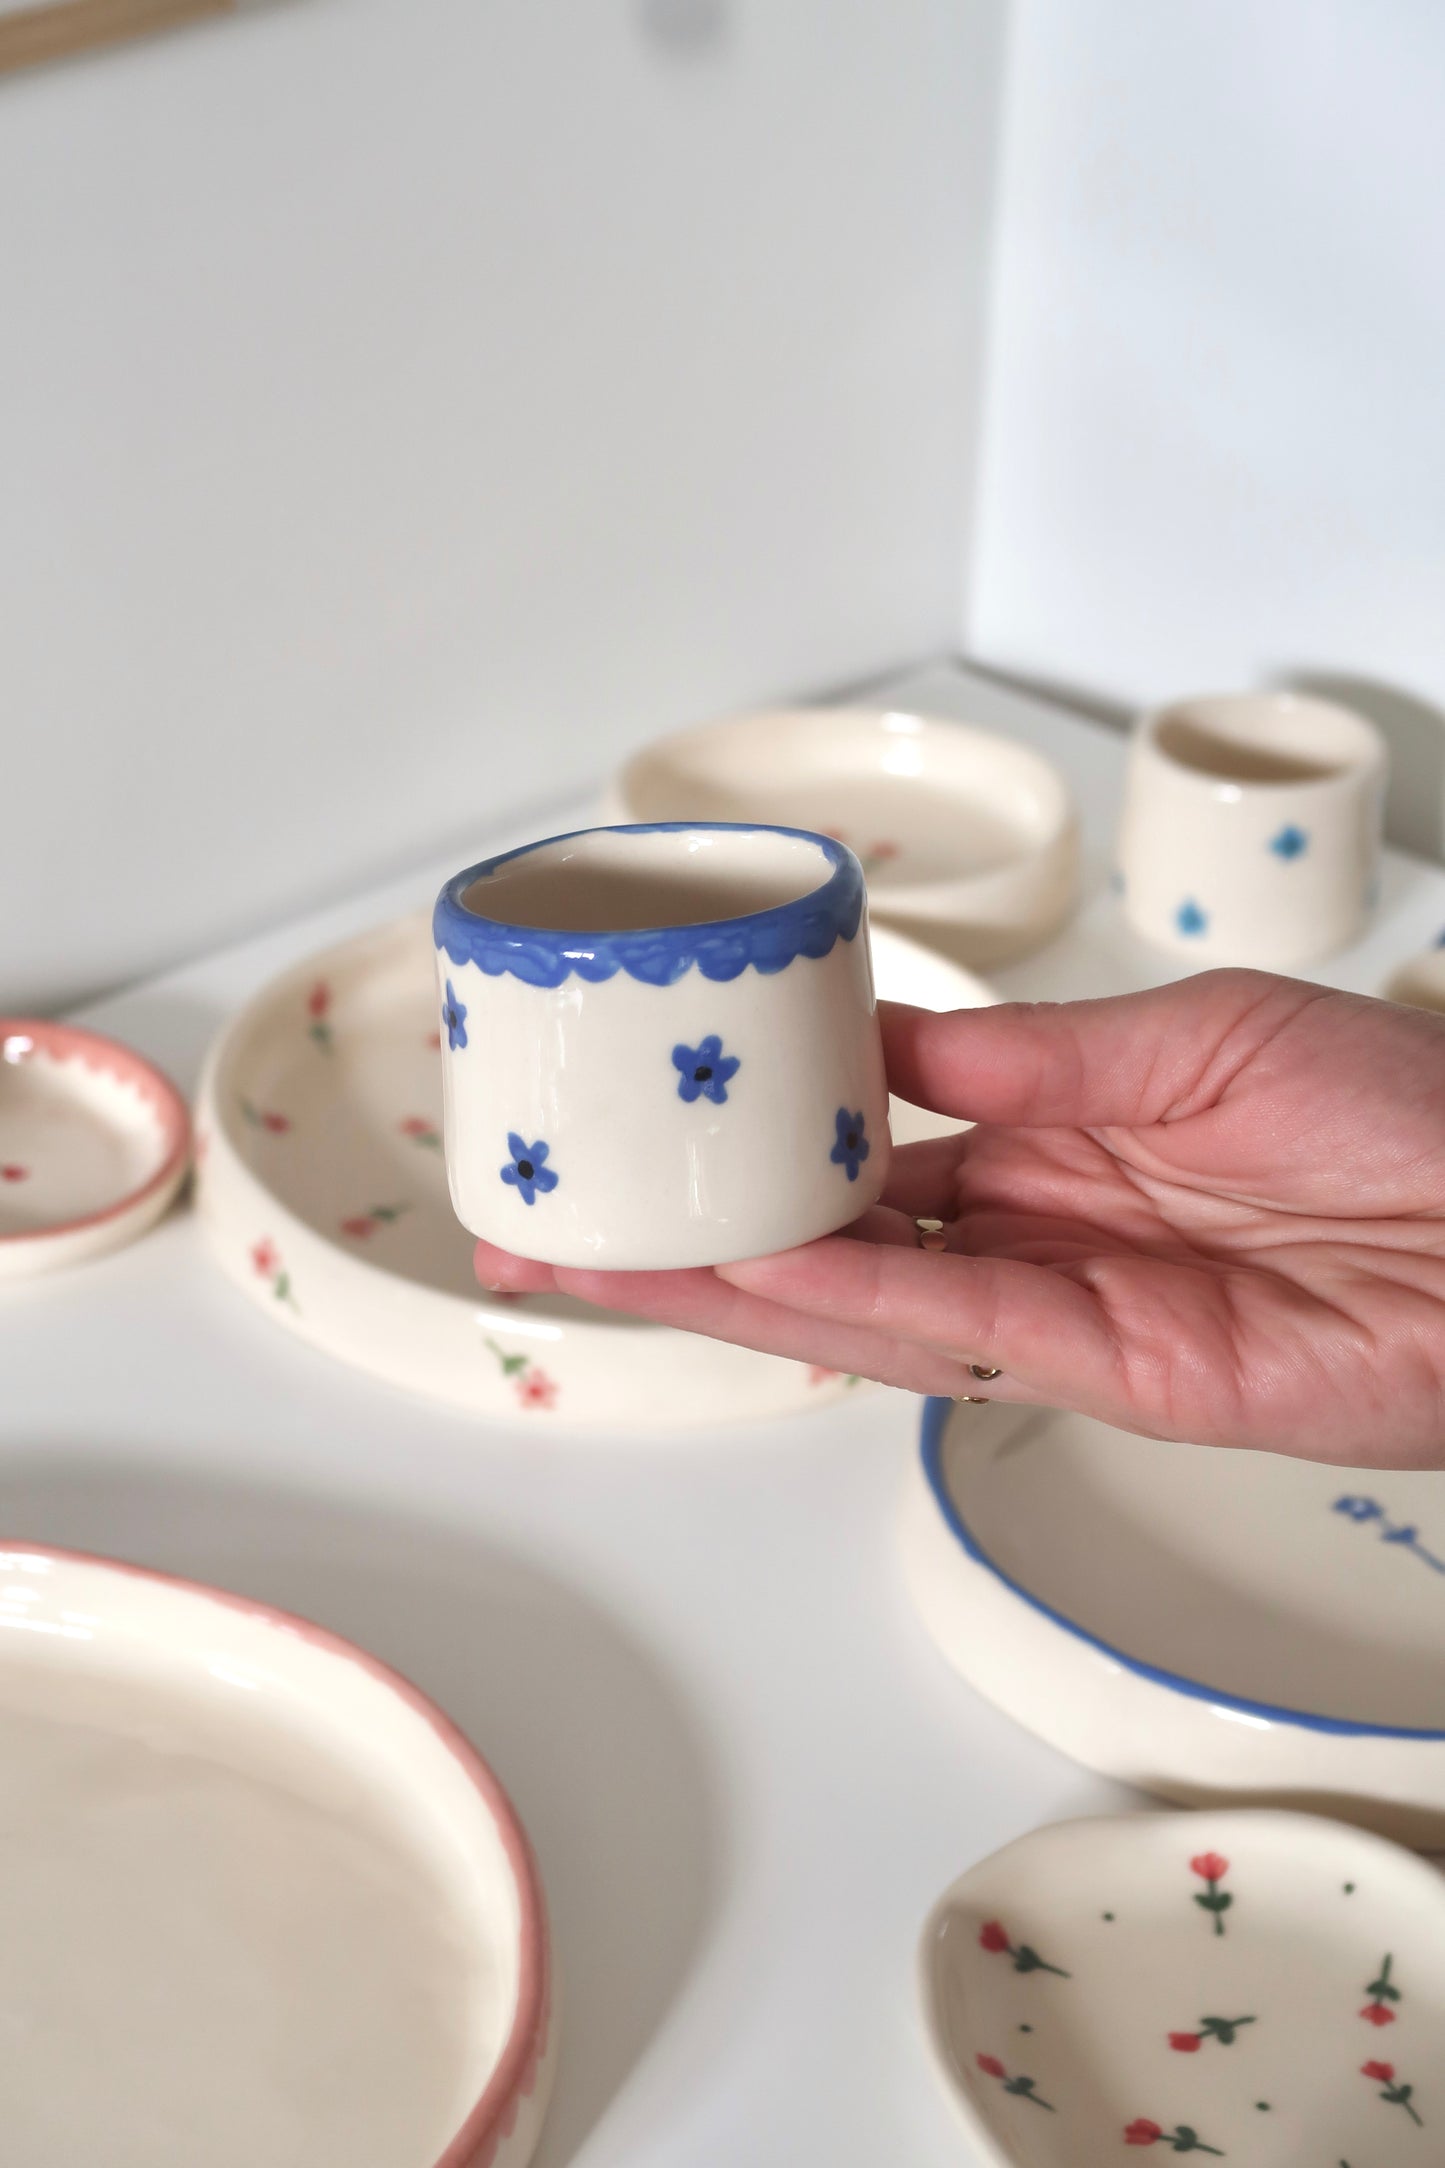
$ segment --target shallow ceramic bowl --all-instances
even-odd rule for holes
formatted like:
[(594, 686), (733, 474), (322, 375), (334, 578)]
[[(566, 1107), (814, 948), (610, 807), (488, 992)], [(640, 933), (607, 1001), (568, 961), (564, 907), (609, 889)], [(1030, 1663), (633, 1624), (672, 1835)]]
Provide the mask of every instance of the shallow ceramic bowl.
[[(490, 1417), (667, 1432), (818, 1407), (863, 1388), (856, 1379), (554, 1298), (488, 1296), (472, 1276), (472, 1242), (452, 1211), (442, 1151), (442, 1089), (433, 940), (422, 916), (381, 926), (301, 965), (264, 987), (223, 1030), (207, 1061), (196, 1117), (197, 1200), (202, 1225), (219, 1266), (272, 1320), (336, 1357), (402, 1387)], [(889, 930), (877, 929), (872, 943), (879, 994), (935, 1010), (986, 1005), (998, 997), (960, 967)], [(888, 1123), (895, 1142), (912, 1142), (964, 1126), (893, 1099)]]
[(141, 1057), (110, 1039), (75, 1027), (32, 1019), (0, 1017), (0, 1280), (67, 1267), (118, 1248), (142, 1234), (164, 1213), (184, 1178), (189, 1160), (190, 1130), (185, 1105), (169, 1081)]
[(1327, 1809), (1420, 1844), (1445, 1844), (1445, 1475), (1341, 1469), (1287, 1458), (1143, 1440), (1080, 1417), (1022, 1408), (959, 1406), (934, 1400), (925, 1409), (921, 1453), (906, 1500), (904, 1538), (909, 1585), (926, 1624), (951, 1662), (987, 1697), (1080, 1762), (1183, 1802), (1264, 1799)]
[(14, 1544), (0, 1553), (0, 1913), (11, 1958), (0, 1974), (0, 2036), (26, 2048), (0, 2057), (0, 2118), (7, 2159), (33, 2164), (102, 2161), (114, 2168), (254, 2168), (263, 2161), (345, 2162), (352, 2168), (521, 2168), (535, 2143), (551, 2073), (546, 1925), (537, 1873), (515, 1814), (490, 1771), (439, 1711), (404, 1681), (346, 1642), (259, 1604), (101, 1560)]
[(1246, 1812), (1150, 1815), (1065, 1823), (1033, 1832), (968, 1871), (935, 1907), (921, 1938), (920, 1980), (927, 2033), (945, 2083), (986, 2159), (1027, 2168), (1109, 2168), (1131, 2156), (1221, 2158), (1255, 2168), (1428, 2168), (1445, 2156), (1445, 1883), (1435, 1869), (1376, 1837), (1310, 1815)]
[(626, 764), (612, 787), (610, 817), (636, 821), (699, 819), (769, 821), (820, 829), (847, 843), (864, 863), (873, 918), (938, 945), (969, 966), (986, 969), (1050, 940), (1072, 909), (1077, 881), (1078, 829), (1070, 793), (1057, 769), (1026, 745), (964, 724), (897, 711), (862, 709), (771, 710), (716, 722), (660, 739)]

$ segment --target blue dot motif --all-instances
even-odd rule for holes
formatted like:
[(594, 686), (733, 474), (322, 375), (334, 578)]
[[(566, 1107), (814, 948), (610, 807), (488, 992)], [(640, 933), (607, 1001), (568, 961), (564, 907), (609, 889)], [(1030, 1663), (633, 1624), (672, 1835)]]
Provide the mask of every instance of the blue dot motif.
[(1309, 844), (1308, 834), (1296, 825), (1288, 822), (1270, 840), (1268, 848), (1284, 862), (1290, 862), (1305, 854)]
[(1187, 937), (1201, 936), (1208, 930), (1209, 916), (1193, 898), (1187, 898), (1175, 912), (1175, 924), (1179, 933)]

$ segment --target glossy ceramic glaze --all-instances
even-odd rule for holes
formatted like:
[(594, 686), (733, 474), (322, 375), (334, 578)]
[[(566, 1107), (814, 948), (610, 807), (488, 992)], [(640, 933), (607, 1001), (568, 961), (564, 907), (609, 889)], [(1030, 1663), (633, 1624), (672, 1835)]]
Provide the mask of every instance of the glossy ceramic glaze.
[(435, 914), (448, 1176), (457, 1215), (472, 1232), (511, 1252), (558, 1265), (637, 1270), (705, 1265), (786, 1249), (847, 1224), (880, 1195), (890, 1158), (886, 1087), (869, 952), (862, 868), (844, 845), (803, 831), (722, 824), (589, 829), (517, 850), (459, 874), (444, 889)]
[(1373, 725), (1354, 712), (1322, 700), (1284, 693), (1211, 696), (1179, 702), (1142, 719), (1132, 746), (1118, 847), (1118, 871), (1127, 917), (1150, 942), (1208, 965), (1242, 964), (1282, 970), (1332, 953), (1356, 937), (1372, 904), (1378, 875), (1386, 770), (1385, 745)]
[(164, 1212), (185, 1177), (191, 1131), (185, 1106), (169, 1081), (141, 1057), (113, 1041), (77, 1028), (33, 1019), (0, 1017), (0, 1280), (70, 1266), (119, 1247), (146, 1231)]
[(261, 2161), (342, 2162), (353, 2168), (521, 2168), (535, 2144), (551, 2072), (549, 1969), (543, 1901), (526, 1839), (493, 1775), (432, 1703), (349, 1643), (258, 1604), (107, 1562), (15, 1544), (0, 1551), (0, 1903), (11, 1960), (0, 1973), (0, 2036), (26, 2048), (0, 2057), (0, 2107), (7, 2158), (35, 2164), (105, 2160), (108, 2168), (248, 2168)]
[(923, 1618), (949, 1660), (986, 1696), (1074, 1758), (1166, 1797), (1189, 1801), (1265, 1799), (1318, 1806), (1414, 1842), (1445, 1844), (1445, 1475), (1343, 1469), (1280, 1457), (1142, 1440), (1085, 1419), (1048, 1411), (929, 1402), (905, 1519), (907, 1576)]
[(1445, 2152), (1445, 1882), (1436, 1869), (1378, 1838), (1311, 1815), (1254, 1812), (1145, 1815), (1063, 1823), (1032, 1832), (963, 1874), (933, 1909), (920, 1944), (920, 1984), (926, 2027), (940, 2073), (985, 2159), (1024, 2168), (1112, 2168), (1132, 2156), (1213, 2158), (1263, 2168), (1433, 2168)]
[[(817, 1407), (864, 1387), (842, 1375), (595, 1311), (559, 1298), (488, 1298), (471, 1273), (472, 1241), (451, 1208), (442, 1149), (442, 1091), (433, 938), (421, 916), (387, 925), (313, 959), (266, 987), (224, 1031), (207, 1061), (197, 1112), (197, 1197), (202, 1224), (221, 1269), (278, 1324), (390, 1383), (493, 1417), (667, 1431)], [(982, 983), (930, 952), (882, 929), (873, 938), (880, 992), (934, 1009), (976, 1006), (996, 999)], [(891, 1132), (905, 1142), (960, 1126), (894, 1101)]]
[(1070, 794), (1058, 770), (1027, 746), (959, 723), (887, 709), (799, 709), (749, 714), (678, 733), (645, 747), (623, 770), (613, 786), (612, 804), (619, 820), (748, 819), (793, 823), (832, 834), (849, 844), (865, 866), (873, 918), (947, 947), (960, 961), (984, 969), (1039, 946), (1053, 935), (1072, 908), (1077, 880), (1077, 823)]

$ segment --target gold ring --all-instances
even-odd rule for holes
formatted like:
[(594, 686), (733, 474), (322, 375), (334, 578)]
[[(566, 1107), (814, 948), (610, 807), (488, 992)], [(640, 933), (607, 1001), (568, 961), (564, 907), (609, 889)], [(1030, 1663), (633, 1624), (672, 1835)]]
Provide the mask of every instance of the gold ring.
[(1002, 1374), (999, 1368), (985, 1366), (972, 1362), (969, 1367), (973, 1377), (981, 1381), (987, 1382), (997, 1378)]
[(986, 1396), (959, 1395), (954, 1397), (959, 1404), (983, 1405), (990, 1404)]
[(944, 1231), (944, 1223), (939, 1219), (927, 1217), (917, 1217), (914, 1222), (917, 1234), (918, 1246), (924, 1250), (935, 1251), (944, 1251), (947, 1246)]

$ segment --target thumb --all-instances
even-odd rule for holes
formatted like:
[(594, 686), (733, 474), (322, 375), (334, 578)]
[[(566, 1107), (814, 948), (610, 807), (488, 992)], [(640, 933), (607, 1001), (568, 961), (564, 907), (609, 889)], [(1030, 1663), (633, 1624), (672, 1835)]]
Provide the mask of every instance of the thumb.
[(904, 1100), (962, 1119), (1020, 1126), (1124, 1127), (1182, 1118), (1213, 1104), (1264, 1043), (1320, 993), (1320, 988), (1252, 971), (1214, 971), (1137, 994), (1067, 1003), (1016, 1003), (940, 1014), (899, 1004), (879, 1003), (890, 1087)]

